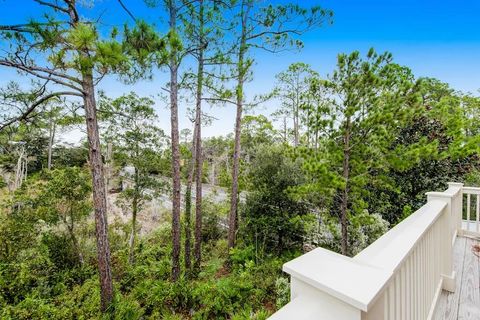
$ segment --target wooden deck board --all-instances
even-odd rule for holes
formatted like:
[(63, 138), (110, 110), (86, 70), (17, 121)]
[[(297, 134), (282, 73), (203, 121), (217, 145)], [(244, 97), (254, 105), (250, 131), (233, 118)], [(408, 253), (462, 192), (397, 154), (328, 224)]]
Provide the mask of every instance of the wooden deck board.
[(461, 291), (459, 305), (459, 309), (458, 320), (464, 320), (479, 319), (480, 315), (480, 304), (479, 265), (478, 258), (472, 253), (471, 248), (473, 244), (478, 243), (471, 239), (467, 239), (465, 253)]
[[(443, 320), (456, 320), (458, 316), (458, 304), (460, 296), (460, 290), (456, 290), (456, 291), (452, 293), (444, 291), (442, 293), (437, 304), (434, 319)], [(462, 237), (458, 237), (455, 243), (454, 252), (454, 269), (456, 272), (456, 288), (461, 288), (461, 284), (463, 271), (463, 267), (466, 243), (466, 239)]]
[(456, 272), (456, 288), (455, 292), (451, 293), (443, 291), (438, 301), (433, 319), (438, 320), (455, 320), (460, 319), (465, 320), (480, 319), (480, 266), (479, 259), (471, 252), (471, 246), (479, 242), (470, 238), (460, 237), (456, 240), (454, 251), (454, 268)]

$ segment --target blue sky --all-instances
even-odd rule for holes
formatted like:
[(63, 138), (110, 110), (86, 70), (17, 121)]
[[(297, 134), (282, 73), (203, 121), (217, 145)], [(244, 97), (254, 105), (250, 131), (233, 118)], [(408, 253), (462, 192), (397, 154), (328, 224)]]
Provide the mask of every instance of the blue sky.
[[(480, 86), (480, 1), (476, 0), (437, 1), (427, 0), (324, 0), (297, 1), (302, 5), (320, 5), (334, 11), (334, 24), (311, 32), (304, 37), (305, 47), (301, 52), (288, 52), (276, 55), (258, 51), (253, 54), (257, 62), (255, 66), (255, 80), (247, 86), (247, 94), (251, 95), (268, 91), (274, 86), (274, 75), (287, 68), (290, 63), (301, 61), (308, 63), (323, 76), (334, 70), (337, 53), (358, 50), (364, 53), (372, 46), (378, 51), (389, 51), (393, 53), (395, 62), (410, 67), (416, 76), (428, 76), (437, 78), (450, 84), (454, 89), (476, 93)], [(156, 95), (167, 80), (164, 74), (158, 73), (153, 82), (145, 81), (129, 86), (121, 85), (113, 78), (106, 79), (100, 86), (109, 94), (115, 96), (127, 91), (134, 90), (143, 95)], [(28, 0), (0, 0), (1, 24), (21, 22), (25, 18), (36, 16), (39, 7)], [(206, 135), (225, 134), (233, 130), (234, 110), (231, 106), (209, 110), (219, 120), (204, 131)], [(98, 12), (103, 12), (104, 23), (120, 25), (129, 19), (114, 0), (96, 0)], [(159, 9), (149, 9), (139, 0), (124, 0), (125, 4), (138, 16), (150, 21), (158, 21)], [(165, 109), (162, 102), (158, 99), (157, 107), (159, 111), (162, 127), (168, 132), (168, 113)], [(14, 72), (0, 69), (0, 84), (17, 77)], [(256, 111), (268, 115), (274, 108), (273, 102)], [(181, 127), (188, 127), (189, 123), (181, 116)], [(185, 106), (180, 111), (185, 115)]]

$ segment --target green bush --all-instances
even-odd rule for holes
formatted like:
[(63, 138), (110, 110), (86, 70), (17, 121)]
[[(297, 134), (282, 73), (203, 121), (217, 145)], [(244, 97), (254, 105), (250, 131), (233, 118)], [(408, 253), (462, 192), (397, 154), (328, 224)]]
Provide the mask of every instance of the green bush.
[(241, 211), (242, 221), (240, 233), (246, 244), (253, 245), (262, 252), (279, 253), (290, 250), (302, 249), (304, 236), (308, 223), (311, 219), (308, 208), (304, 202), (297, 201), (290, 195), (289, 191), (304, 181), (304, 176), (298, 165), (285, 156), (282, 148), (267, 146), (263, 146), (257, 150), (251, 165), (249, 176), (251, 187)]
[(47, 232), (42, 235), (41, 243), (46, 246), (48, 253), (49, 259), (54, 265), (58, 270), (66, 270), (71, 269), (79, 265), (78, 259), (70, 239), (67, 235), (63, 234), (58, 234), (51, 232)]
[(42, 299), (28, 297), (15, 306), (11, 305), (4, 308), (0, 314), (1, 319), (10, 320), (19, 320), (42, 319), (50, 320), (57, 319), (62, 319), (61, 314), (58, 308), (54, 305), (49, 303)]

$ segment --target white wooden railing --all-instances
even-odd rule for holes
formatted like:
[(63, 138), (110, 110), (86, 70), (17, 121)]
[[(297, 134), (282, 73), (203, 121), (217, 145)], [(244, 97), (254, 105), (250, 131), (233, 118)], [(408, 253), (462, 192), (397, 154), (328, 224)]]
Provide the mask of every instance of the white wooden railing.
[(469, 235), (476, 236), (480, 231), (479, 225), (480, 223), (480, 188), (468, 187), (463, 187), (463, 192), (464, 212), (461, 230), (462, 235)]
[[(431, 319), (442, 289), (453, 292), (455, 288), (455, 273), (453, 269), (453, 246), (458, 235), (476, 235), (479, 231), (480, 188), (463, 187), (461, 183), (449, 183), (449, 188), (443, 192), (427, 192), (427, 203), (413, 214), (397, 225), (353, 258), (347, 257), (322, 248), (318, 248), (285, 264), (282, 269), (291, 276), (291, 301), (276, 313), (269, 318), (272, 320), (308, 320), (312, 319), (331, 320), (415, 320)], [(472, 206), (474, 197), (477, 205)], [(464, 194), (467, 198), (464, 206)]]

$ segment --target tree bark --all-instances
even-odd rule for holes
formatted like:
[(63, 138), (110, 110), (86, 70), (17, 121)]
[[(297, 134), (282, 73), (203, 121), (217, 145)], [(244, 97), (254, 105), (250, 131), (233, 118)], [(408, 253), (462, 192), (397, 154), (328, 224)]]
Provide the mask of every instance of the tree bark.
[(52, 115), (50, 115), (49, 134), (48, 154), (47, 159), (47, 166), (48, 170), (51, 170), (52, 166), (52, 153), (55, 136), (56, 130), (56, 125)]
[(110, 185), (112, 173), (112, 161), (113, 147), (112, 142), (108, 142), (107, 144), (106, 161), (106, 194), (108, 194), (110, 189)]
[(298, 147), (299, 143), (299, 138), (298, 121), (298, 110), (296, 106), (294, 106), (294, 114), (293, 118), (294, 130), (294, 147)]
[[(180, 275), (180, 262), (181, 240), (180, 210), (181, 192), (180, 169), (179, 131), (178, 126), (178, 69), (177, 52), (170, 52), (170, 96), (171, 118), (171, 137), (172, 159), (172, 186), (173, 190), (172, 199), (172, 240), (173, 244), (172, 249), (172, 280), (177, 281)], [(170, 27), (171, 32), (176, 33), (177, 6), (174, 0), (169, 1)]]
[[(132, 217), (131, 234), (129, 244), (129, 263), (132, 264), (134, 263), (134, 254), (136, 239), (136, 223), (138, 210), (139, 194), (139, 173), (137, 168), (134, 168), (135, 172), (134, 173), (134, 181), (135, 185), (134, 196), (132, 200)], [(137, 153), (137, 158), (138, 156), (138, 151)]]
[(194, 170), (195, 166), (194, 165), (194, 142), (192, 142), (192, 159), (190, 159), (187, 178), (187, 182), (185, 196), (185, 241), (184, 262), (186, 271), (191, 270), (191, 199)]
[(191, 268), (191, 247), (192, 241), (191, 236), (191, 208), (192, 202), (191, 202), (193, 179), (194, 178), (195, 162), (196, 136), (197, 132), (195, 126), (191, 147), (191, 152), (192, 156), (189, 162), (188, 172), (187, 177), (187, 182), (185, 196), (185, 249), (184, 258), (185, 268), (190, 271)]
[(204, 52), (206, 48), (206, 45), (204, 37), (204, 26), (205, 22), (204, 11), (204, 0), (199, 0), (199, 22), (200, 34), (197, 78), (196, 101), (195, 133), (194, 137), (195, 141), (195, 179), (196, 187), (195, 210), (195, 234), (194, 256), (195, 260), (194, 267), (197, 273), (200, 269), (201, 263), (202, 228), (202, 175), (203, 168), (202, 145), (201, 130), (202, 108), (204, 65)]
[(232, 178), (231, 201), (229, 220), (228, 245), (229, 250), (235, 246), (237, 224), (238, 202), (239, 185), (238, 184), (240, 160), (241, 144), (240, 146), (241, 136), (241, 124), (243, 108), (243, 93), (246, 69), (245, 64), (245, 56), (247, 48), (246, 41), (248, 9), (245, 12), (244, 3), (242, 3), (242, 9), (241, 18), (242, 27), (240, 45), (238, 56), (238, 64), (237, 62), (238, 74), (236, 92), (236, 109), (235, 132), (235, 136), (233, 160)]
[(96, 233), (97, 254), (99, 274), (101, 299), (101, 308), (102, 312), (106, 311), (113, 299), (113, 289), (110, 262), (110, 251), (108, 237), (107, 212), (104, 173), (101, 153), (96, 104), (94, 91), (93, 77), (91, 71), (83, 71), (83, 85), (84, 96), (83, 98), (85, 111), (90, 163), (92, 178)]
[(298, 81), (299, 83), (298, 75), (297, 73), (297, 78), (294, 85), (295, 93), (295, 97), (293, 109), (293, 113), (294, 131), (294, 147), (298, 147), (299, 143), (299, 106), (300, 102), (299, 95), (299, 88)]

